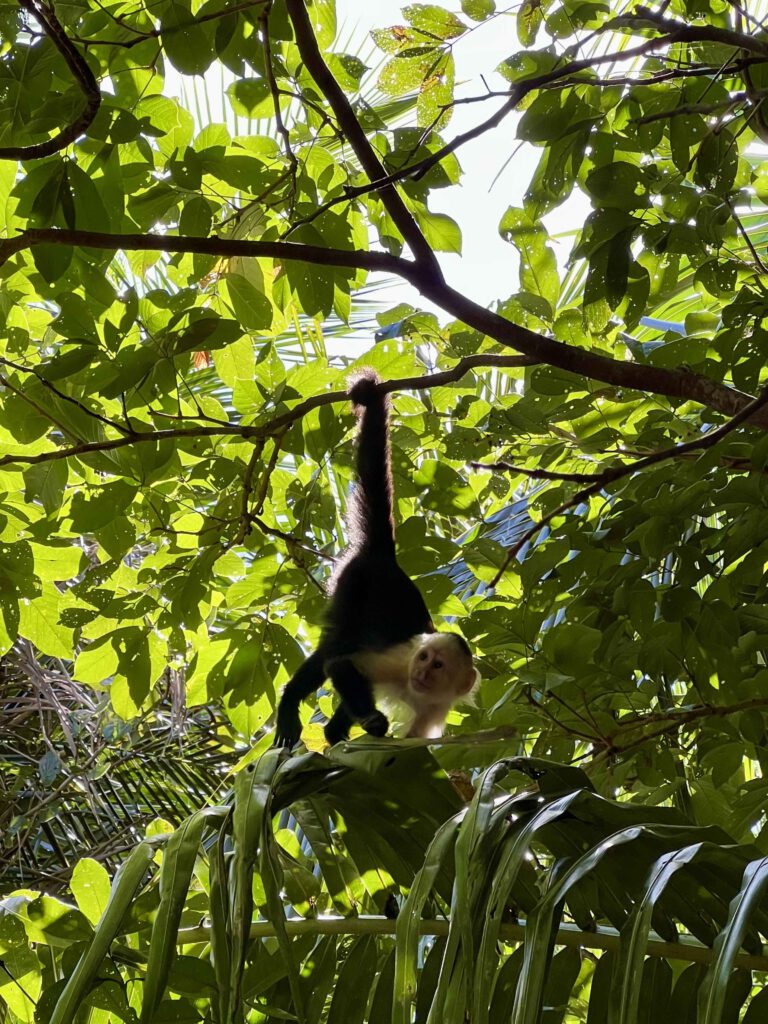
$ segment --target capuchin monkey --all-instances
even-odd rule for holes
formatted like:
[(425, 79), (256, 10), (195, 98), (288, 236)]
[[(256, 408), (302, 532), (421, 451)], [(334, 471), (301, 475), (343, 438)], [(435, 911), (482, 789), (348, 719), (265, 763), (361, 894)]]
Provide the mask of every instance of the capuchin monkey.
[(348, 511), (349, 547), (330, 583), (331, 597), (319, 645), (285, 686), (277, 710), (276, 746), (293, 747), (300, 739), (299, 704), (329, 677), (341, 699), (324, 731), (330, 745), (347, 738), (352, 724), (357, 721), (369, 735), (385, 736), (390, 722), (374, 701), (376, 697), (406, 705), (413, 716), (407, 736), (435, 738), (442, 734), (447, 713), (456, 702), (468, 698), (480, 679), (469, 646), (461, 636), (448, 632), (436, 632), (421, 593), (397, 563), (394, 538), (393, 497), (389, 436), (389, 397), (378, 392), (379, 377), (369, 368), (353, 379), (349, 394), (359, 421), (357, 456), (357, 482)]

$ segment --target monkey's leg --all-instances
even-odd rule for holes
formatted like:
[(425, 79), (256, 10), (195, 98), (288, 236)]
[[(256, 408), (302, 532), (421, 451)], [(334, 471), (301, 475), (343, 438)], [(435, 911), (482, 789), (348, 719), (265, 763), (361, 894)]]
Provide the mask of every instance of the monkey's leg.
[(354, 720), (347, 711), (343, 702), (340, 702), (324, 729), (325, 738), (331, 746), (332, 745), (348, 738), (350, 728)]
[(371, 683), (347, 658), (340, 657), (329, 660), (326, 664), (325, 668), (335, 687), (349, 716), (360, 724), (367, 733), (376, 736), (385, 736), (389, 726), (388, 718), (376, 708)]
[(284, 688), (277, 709), (276, 733), (273, 746), (292, 747), (299, 742), (301, 730), (299, 708), (301, 701), (319, 688), (326, 676), (323, 665), (323, 656), (320, 651), (316, 651), (304, 662)]

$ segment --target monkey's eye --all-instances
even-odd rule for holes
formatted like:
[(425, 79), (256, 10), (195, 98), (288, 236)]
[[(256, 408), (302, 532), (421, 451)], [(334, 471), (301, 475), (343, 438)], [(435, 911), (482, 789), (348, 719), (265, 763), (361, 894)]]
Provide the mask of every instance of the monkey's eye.
[(426, 651), (421, 651), (418, 656), (419, 660), (423, 661), (427, 659), (428, 655)]
[(442, 661), (438, 660), (436, 660), (433, 664), (434, 668), (438, 669), (443, 667), (443, 665)]

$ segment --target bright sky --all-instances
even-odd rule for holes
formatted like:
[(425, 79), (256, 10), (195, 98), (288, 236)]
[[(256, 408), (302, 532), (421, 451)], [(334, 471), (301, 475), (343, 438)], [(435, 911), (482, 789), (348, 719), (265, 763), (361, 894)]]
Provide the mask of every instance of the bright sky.
[[(450, 214), (459, 224), (463, 237), (463, 255), (439, 254), (448, 282), (484, 305), (517, 289), (517, 257), (514, 249), (498, 235), (498, 223), (508, 205), (520, 205), (524, 190), (536, 165), (538, 153), (527, 147), (510, 160), (516, 146), (514, 120), (510, 118), (502, 126), (459, 151), (457, 155), (464, 172), (461, 187), (434, 191), (430, 198), (430, 209)], [(457, 88), (457, 95), (479, 95), (483, 90), (481, 73), (491, 89), (504, 88), (504, 80), (493, 72), (495, 67), (518, 47), (512, 16), (502, 15), (480, 25), (470, 34), (460, 40), (454, 51), (457, 83), (466, 82), (466, 86)], [(367, 4), (356, 0), (336, 0), (340, 39), (351, 37), (350, 51), (358, 53), (370, 66), (383, 57), (381, 51), (366, 47), (365, 40), (369, 30), (403, 23), (402, 0), (375, 0)], [(479, 120), (490, 116), (502, 101), (457, 106), (449, 126), (442, 133), (447, 140), (475, 125)], [(408, 298), (410, 289), (405, 284), (392, 301)], [(460, 10), (459, 5), (447, 3), (449, 7)]]

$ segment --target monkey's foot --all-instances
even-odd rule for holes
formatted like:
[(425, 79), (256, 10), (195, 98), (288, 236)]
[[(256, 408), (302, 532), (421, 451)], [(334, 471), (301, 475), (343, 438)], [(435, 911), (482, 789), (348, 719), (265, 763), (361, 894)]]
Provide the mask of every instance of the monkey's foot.
[(344, 740), (348, 739), (349, 731), (348, 726), (344, 723), (333, 722), (331, 719), (326, 725), (324, 729), (324, 734), (327, 742), (331, 746)]
[(360, 724), (365, 731), (370, 735), (378, 737), (382, 737), (386, 736), (389, 726), (388, 718), (380, 711), (376, 710), (364, 718), (360, 720)]

